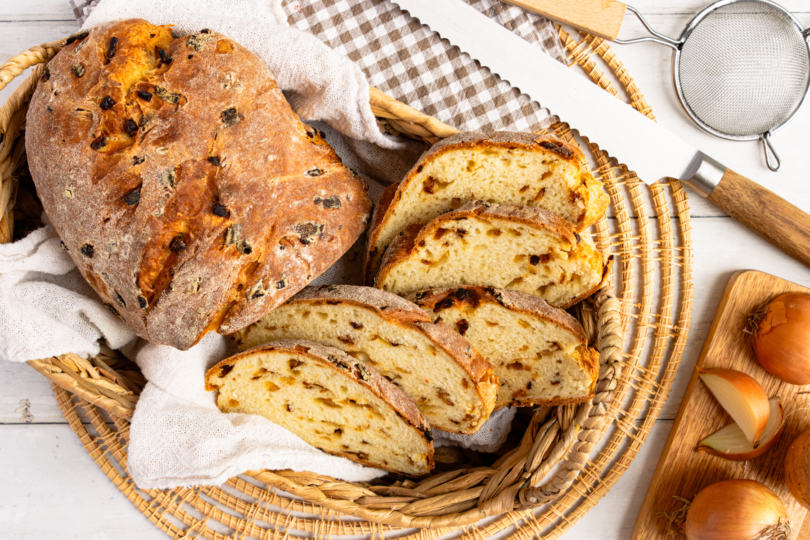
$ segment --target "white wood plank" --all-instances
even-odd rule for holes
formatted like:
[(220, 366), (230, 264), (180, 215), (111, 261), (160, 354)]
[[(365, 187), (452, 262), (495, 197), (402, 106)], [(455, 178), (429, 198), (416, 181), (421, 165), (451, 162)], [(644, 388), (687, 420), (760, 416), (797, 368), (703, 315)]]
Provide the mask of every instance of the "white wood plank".
[[(13, 2), (9, 0), (3, 0), (4, 4), (0, 4), (0, 55), (0, 65), (14, 56), (34, 46), (60, 39), (77, 31), (79, 27), (75, 21), (35, 21), (13, 22), (2, 22), (5, 4), (22, 5), (26, 2)], [(13, 80), (7, 87), (0, 91), (0, 103), (5, 103), (11, 94), (30, 74), (30, 69)]]
[[(626, 2), (645, 14), (687, 15), (690, 17), (704, 8), (713, 3), (714, 0), (678, 0), (676, 3), (671, 0), (630, 0)], [(804, 0), (782, 0), (777, 2), (786, 9), (796, 14), (810, 12), (810, 5)]]
[(56, 402), (49, 380), (24, 363), (15, 363), (0, 361), (0, 424), (53, 423), (62, 423), (66, 422)]
[(39, 425), (34, 428), (30, 426), (0, 426), (0, 536), (2, 540), (40, 540), (44, 538), (111, 540), (163, 540), (167, 537), (132, 505), (93, 462), (70, 427), (66, 425)]
[(67, 0), (0, 0), (0, 22), (13, 21), (71, 21), (75, 20), (71, 6)]

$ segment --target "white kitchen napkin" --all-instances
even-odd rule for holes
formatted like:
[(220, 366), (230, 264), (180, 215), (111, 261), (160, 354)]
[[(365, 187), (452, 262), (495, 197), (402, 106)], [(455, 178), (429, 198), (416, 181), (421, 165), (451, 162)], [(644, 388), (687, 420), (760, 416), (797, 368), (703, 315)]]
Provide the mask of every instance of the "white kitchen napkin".
[[(83, 356), (99, 354), (99, 340), (103, 338), (112, 349), (127, 346), (149, 382), (143, 391), (132, 421), (128, 468), (140, 488), (167, 488), (200, 484), (219, 484), (246, 470), (262, 468), (304, 470), (352, 481), (367, 481), (386, 473), (320, 452), (286, 430), (259, 416), (222, 413), (216, 407), (213, 393), (204, 391), (203, 375), (209, 367), (233, 353), (224, 337), (211, 333), (191, 350), (183, 352), (137, 340), (131, 330), (105, 307), (82, 278), (51, 226), (45, 226), (17, 242), (0, 246), (0, 359), (24, 361), (72, 352)], [(331, 144), (347, 165), (361, 172), (370, 187), (370, 195), (376, 201), (386, 182), (399, 180), (421, 154), (423, 146), (380, 133), (368, 102), (368, 81), (357, 66), (309, 34), (288, 27), (279, 0), (102, 0), (93, 4), (84, 4), (85, 29), (115, 19), (140, 17), (156, 24), (172, 24), (178, 36), (206, 28), (223, 33), (251, 49), (268, 64), (297, 113), (325, 131)], [(482, 451), (496, 450), (507, 436), (515, 410), (502, 408), (472, 437), (434, 432), (437, 446), (456, 444)], [(361, 246), (357, 245), (314, 283), (361, 283)]]

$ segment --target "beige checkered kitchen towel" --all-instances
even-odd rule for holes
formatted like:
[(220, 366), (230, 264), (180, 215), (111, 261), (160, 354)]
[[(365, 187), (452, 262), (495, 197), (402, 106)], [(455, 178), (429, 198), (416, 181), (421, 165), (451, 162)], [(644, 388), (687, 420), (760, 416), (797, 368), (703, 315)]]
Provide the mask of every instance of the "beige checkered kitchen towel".
[[(496, 130), (533, 131), (547, 126), (550, 117), (547, 111), (464, 54), (388, 0), (275, 0), (286, 14), (288, 25), (313, 34), (337, 52), (345, 55), (361, 68), (371, 84), (398, 100), (461, 130)], [(464, 0), (469, 4), (563, 63), (564, 54), (554, 27), (548, 20), (497, 0)], [(78, 20), (81, 25), (98, 0), (70, 1)]]

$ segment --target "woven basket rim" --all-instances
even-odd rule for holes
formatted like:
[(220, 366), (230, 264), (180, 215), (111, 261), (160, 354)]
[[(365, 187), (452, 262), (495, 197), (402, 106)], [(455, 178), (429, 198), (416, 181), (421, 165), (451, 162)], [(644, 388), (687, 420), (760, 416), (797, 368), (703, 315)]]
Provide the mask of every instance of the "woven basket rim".
[[(568, 439), (557, 443), (558, 461), (567, 457), (573, 471), (563, 471), (541, 486), (529, 487), (525, 479), (509, 485), (500, 491), (501, 496), (470, 509), (433, 515), (419, 515), (421, 508), (418, 504), (411, 504), (413, 513), (409, 514), (396, 509), (373, 509), (355, 501), (375, 494), (364, 493), (353, 499), (340, 491), (340, 485), (354, 485), (368, 492), (366, 486), (336, 481), (327, 477), (302, 478), (302, 474), (285, 471), (254, 471), (246, 473), (260, 481), (341, 513), (400, 527), (456, 527), (517, 509), (531, 509), (560, 497), (577, 477), (591, 450), (613, 418), (608, 412), (620, 370), (623, 332), (622, 307), (613, 294), (614, 285), (610, 283), (596, 295), (598, 314), (596, 326), (600, 336), (600, 382), (594, 402), (580, 405), (575, 412), (570, 409)], [(57, 358), (34, 360), (28, 364), (55, 383), (97, 406), (122, 418), (129, 418), (137, 400), (137, 388), (128, 388), (126, 379), (100, 359), (87, 360), (74, 356), (64, 355)], [(21, 115), (46, 62), (64, 45), (65, 39), (32, 48), (13, 58), (0, 69), (0, 89), (30, 66), (37, 66), (31, 76), (0, 109), (0, 136), (8, 137), (9, 132), (24, 125)], [(433, 143), (459, 131), (397, 101), (372, 86), (370, 90), (370, 102), (375, 115), (387, 119), (399, 134)], [(633, 103), (640, 111), (651, 116), (651, 111), (631, 84), (621, 80), (633, 97)], [(113, 391), (91, 383), (102, 379), (118, 384), (124, 392)], [(588, 71), (596, 83), (609, 91), (611, 82), (595, 78), (597, 69)], [(592, 40), (592, 47), (603, 57), (608, 49), (601, 43)], [(0, 151), (0, 162), (5, 157), (11, 145), (7, 143)], [(462, 502), (449, 505), (457, 507), (472, 499), (461, 497)], [(566, 34), (558, 27), (564, 43)], [(578, 449), (568, 452), (575, 442)]]

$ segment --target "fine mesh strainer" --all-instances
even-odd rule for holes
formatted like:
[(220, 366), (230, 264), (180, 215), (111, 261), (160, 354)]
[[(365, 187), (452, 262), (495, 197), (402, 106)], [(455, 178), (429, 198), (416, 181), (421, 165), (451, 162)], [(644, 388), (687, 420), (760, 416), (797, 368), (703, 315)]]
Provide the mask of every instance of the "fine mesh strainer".
[[(781, 163), (770, 141), (771, 135), (789, 121), (801, 107), (810, 83), (810, 51), (807, 40), (810, 35), (810, 29), (805, 30), (790, 12), (768, 0), (721, 0), (712, 4), (696, 15), (687, 26), (677, 41), (655, 31), (635, 8), (614, 1), (592, 0), (506, 0), (520, 6), (621, 44), (651, 41), (673, 48), (673, 82), (679, 99), (685, 111), (696, 124), (709, 133), (731, 140), (762, 140), (767, 166), (775, 172)], [(627, 40), (616, 40), (626, 8), (634, 13), (653, 36)]]

